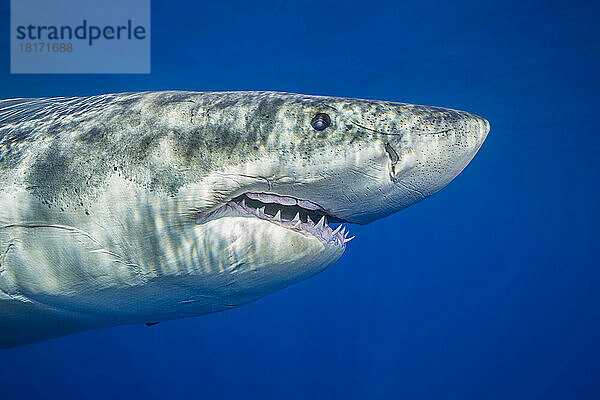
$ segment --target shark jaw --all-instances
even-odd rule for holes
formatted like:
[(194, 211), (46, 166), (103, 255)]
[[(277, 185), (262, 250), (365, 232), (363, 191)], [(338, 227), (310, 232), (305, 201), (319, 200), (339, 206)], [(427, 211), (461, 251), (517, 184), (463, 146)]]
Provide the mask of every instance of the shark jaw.
[[(239, 217), (256, 218), (294, 231), (310, 237), (315, 237), (328, 246), (340, 247), (343, 251), (347, 242), (352, 240), (355, 236), (349, 236), (349, 232), (343, 224), (344, 220), (327, 213), (323, 207), (308, 200), (299, 199), (289, 196), (282, 196), (272, 193), (260, 193), (248, 192), (237, 197), (205, 216), (197, 218), (196, 223), (200, 225), (220, 218)], [(340, 224), (335, 228), (329, 224), (337, 222)]]

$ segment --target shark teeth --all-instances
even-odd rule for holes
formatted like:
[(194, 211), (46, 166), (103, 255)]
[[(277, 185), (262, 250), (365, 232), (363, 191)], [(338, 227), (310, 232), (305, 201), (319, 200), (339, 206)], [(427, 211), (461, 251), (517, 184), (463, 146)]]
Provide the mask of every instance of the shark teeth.
[(338, 234), (338, 233), (342, 227), (342, 224), (341, 224), (332, 232), (332, 236), (333, 234), (334, 236)]
[(346, 243), (354, 239), (355, 236), (348, 238), (349, 232), (345, 226), (341, 224), (334, 228), (329, 225), (326, 216), (322, 216), (316, 224), (311, 217), (306, 217), (306, 222), (301, 219), (300, 213), (296, 213), (294, 217), (290, 220), (283, 218), (281, 210), (278, 210), (273, 217), (265, 212), (265, 207), (257, 208), (253, 208), (240, 201), (239, 203), (235, 203), (238, 207), (236, 213), (245, 212), (245, 213), (255, 215), (260, 218), (287, 228), (315, 236), (329, 245), (341, 246), (345, 247)]
[(324, 226), (325, 217), (323, 216), (315, 226), (315, 229), (320, 230), (322, 230)]
[(253, 216), (301, 233), (316, 237), (328, 245), (345, 247), (346, 243), (350, 241), (355, 237), (348, 238), (349, 231), (341, 224), (333, 229), (328, 222), (328, 217), (321, 207), (311, 202), (304, 200), (299, 200), (289, 197), (267, 194), (247, 193), (219, 208), (208, 215), (201, 218), (197, 223), (204, 223), (212, 219), (233, 216)]

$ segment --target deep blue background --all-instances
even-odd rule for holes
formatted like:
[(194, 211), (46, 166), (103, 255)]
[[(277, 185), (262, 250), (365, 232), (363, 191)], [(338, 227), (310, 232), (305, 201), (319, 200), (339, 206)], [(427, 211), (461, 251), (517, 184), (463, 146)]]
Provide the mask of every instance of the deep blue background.
[(485, 144), (468, 168), (442, 192), (400, 213), (367, 226), (350, 227), (357, 236), (337, 265), (320, 275), (237, 310), (192, 319), (160, 323), (156, 327), (130, 326), (89, 332), (0, 352), (0, 397), (5, 398), (137, 398), (262, 399), (349, 398), (464, 399), (600, 399), (600, 266), (598, 261), (600, 132), (598, 128), (600, 52), (599, 3), (564, 1), (465, 2), (440, 0), (427, 2), (291, 2), (267, 4), (256, 2), (152, 2), (152, 75), (9, 75), (8, 2), (2, 5), (0, 45), (0, 97), (78, 95), (137, 90), (182, 89), (200, 90), (261, 89), (401, 101), (465, 109), (490, 119), (492, 130)]

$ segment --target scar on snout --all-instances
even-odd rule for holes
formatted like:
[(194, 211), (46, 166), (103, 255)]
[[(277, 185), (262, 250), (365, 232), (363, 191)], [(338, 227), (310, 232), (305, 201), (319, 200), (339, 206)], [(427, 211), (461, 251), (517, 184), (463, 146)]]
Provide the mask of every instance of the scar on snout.
[(396, 175), (395, 168), (395, 164), (399, 161), (399, 157), (397, 153), (392, 146), (388, 143), (386, 143), (384, 147), (390, 159), (391, 163), (392, 180), (395, 176)]
[(5, 271), (4, 264), (4, 263), (6, 256), (12, 247), (15, 246), (14, 241), (16, 239), (11, 239), (3, 253), (0, 256), (0, 274), (1, 274)]
[(389, 156), (393, 164), (394, 164), (399, 161), (399, 157), (397, 153), (392, 146), (388, 143), (385, 144), (385, 149)]

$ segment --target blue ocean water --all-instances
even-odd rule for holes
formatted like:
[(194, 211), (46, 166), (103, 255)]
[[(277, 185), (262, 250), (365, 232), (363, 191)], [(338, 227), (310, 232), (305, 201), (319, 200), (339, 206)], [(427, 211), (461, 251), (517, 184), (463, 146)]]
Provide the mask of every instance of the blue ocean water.
[(164, 322), (154, 327), (130, 326), (93, 331), (0, 351), (0, 397), (5, 398), (104, 399), (108, 398), (291, 399), (321, 398), (344, 399), (600, 399), (600, 265), (598, 258), (600, 183), (600, 132), (597, 125), (600, 60), (600, 3), (591, 1), (520, 1), (286, 2), (152, 2), (152, 73), (148, 75), (9, 75), (9, 5), (1, 4), (0, 97), (65, 96), (141, 90), (271, 90), (400, 101), (462, 109), (487, 117), (492, 129), (479, 154), (459, 177), (440, 193), (399, 213), (366, 226), (350, 226), (355, 239), (339, 262), (322, 274), (239, 309), (192, 319)]

